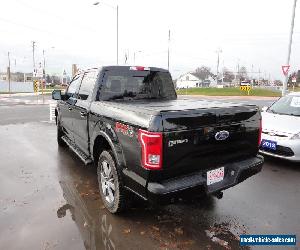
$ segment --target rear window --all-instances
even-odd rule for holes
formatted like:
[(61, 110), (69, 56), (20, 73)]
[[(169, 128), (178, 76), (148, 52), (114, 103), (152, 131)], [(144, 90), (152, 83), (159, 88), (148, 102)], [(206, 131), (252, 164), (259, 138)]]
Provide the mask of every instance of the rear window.
[(104, 74), (104, 83), (100, 91), (100, 100), (134, 99), (176, 99), (176, 94), (171, 76), (168, 72), (152, 71), (121, 70), (107, 70)]

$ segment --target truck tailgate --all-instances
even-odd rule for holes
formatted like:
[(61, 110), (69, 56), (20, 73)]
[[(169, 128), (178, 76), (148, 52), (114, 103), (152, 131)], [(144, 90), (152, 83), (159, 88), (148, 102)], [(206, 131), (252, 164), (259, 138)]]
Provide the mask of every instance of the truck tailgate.
[[(250, 156), (255, 156), (258, 151), (258, 145), (260, 114), (257, 106), (229, 106), (227, 107), (177, 111), (161, 111), (164, 132), (163, 147), (163, 170), (158, 173), (151, 173), (151, 179), (158, 181), (202, 170), (205, 174), (207, 170), (216, 168), (230, 162), (238, 160), (246, 159)], [(228, 136), (225, 140), (223, 135)]]

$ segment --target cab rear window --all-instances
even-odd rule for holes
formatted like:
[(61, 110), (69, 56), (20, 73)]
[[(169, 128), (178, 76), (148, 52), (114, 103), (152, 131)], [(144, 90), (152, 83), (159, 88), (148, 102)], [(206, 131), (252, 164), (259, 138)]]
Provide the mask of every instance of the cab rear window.
[(100, 93), (100, 99), (103, 100), (131, 99), (176, 99), (176, 94), (171, 76), (168, 72), (153, 71), (147, 70), (142, 71), (128, 70), (107, 70), (104, 74), (104, 82), (101, 88)]

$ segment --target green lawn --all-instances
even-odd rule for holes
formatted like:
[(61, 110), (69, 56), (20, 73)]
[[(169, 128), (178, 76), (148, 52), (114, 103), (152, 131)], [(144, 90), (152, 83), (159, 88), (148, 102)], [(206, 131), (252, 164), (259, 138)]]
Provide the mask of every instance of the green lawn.
[[(300, 87), (295, 87), (294, 90), (296, 92), (300, 92)], [(288, 91), (293, 91), (293, 88), (291, 87), (287, 88), (290, 90)]]
[[(191, 88), (187, 89), (182, 89), (177, 91), (177, 94), (182, 95), (198, 95), (217, 96), (246, 96), (248, 95), (247, 91), (242, 91), (238, 88)], [(249, 92), (249, 96), (260, 96), (277, 97), (281, 96), (281, 92), (274, 91), (265, 89), (255, 88)]]
[[(47, 87), (43, 89), (43, 92), (46, 93), (52, 93), (54, 89), (55, 90), (63, 90), (67, 87), (55, 86), (56, 87), (47, 86)], [(42, 89), (40, 87), (39, 92), (42, 92)]]

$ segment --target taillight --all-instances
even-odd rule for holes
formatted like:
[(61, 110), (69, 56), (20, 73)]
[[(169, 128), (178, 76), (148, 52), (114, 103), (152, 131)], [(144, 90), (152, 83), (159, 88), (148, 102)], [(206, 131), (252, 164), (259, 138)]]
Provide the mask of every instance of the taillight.
[(262, 128), (262, 118), (260, 121), (259, 133), (258, 138), (258, 147), (260, 147), (261, 142)]
[(140, 129), (138, 133), (139, 143), (140, 141), (142, 152), (141, 151), (142, 155), (142, 165), (145, 169), (154, 170), (158, 170), (162, 168), (162, 137), (163, 139), (162, 133), (154, 132), (150, 132), (143, 130)]

